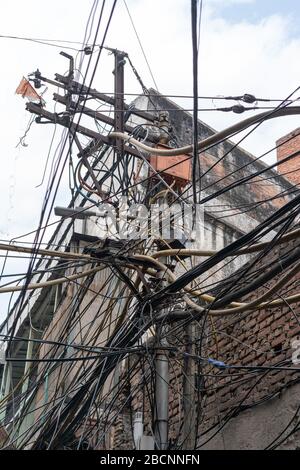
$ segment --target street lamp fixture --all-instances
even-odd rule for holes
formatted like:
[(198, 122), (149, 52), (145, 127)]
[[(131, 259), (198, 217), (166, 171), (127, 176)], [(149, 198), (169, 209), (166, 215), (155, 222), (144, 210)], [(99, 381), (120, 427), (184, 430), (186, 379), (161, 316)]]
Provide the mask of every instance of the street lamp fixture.
[(107, 213), (107, 211), (94, 211), (87, 209), (83, 207), (78, 207), (72, 208), (56, 206), (54, 209), (54, 212), (56, 216), (62, 217), (66, 218), (71, 217), (75, 219), (79, 219), (83, 220), (88, 218), (91, 217), (106, 217)]

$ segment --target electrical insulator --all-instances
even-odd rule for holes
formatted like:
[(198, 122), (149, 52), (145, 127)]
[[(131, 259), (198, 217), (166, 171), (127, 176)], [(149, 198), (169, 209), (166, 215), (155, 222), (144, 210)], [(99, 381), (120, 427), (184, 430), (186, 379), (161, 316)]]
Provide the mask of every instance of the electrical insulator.
[(235, 113), (240, 114), (244, 112), (245, 111), (245, 107), (242, 105), (235, 105), (233, 106), (232, 107), (232, 111)]
[(246, 103), (250, 104), (255, 102), (257, 101), (255, 96), (251, 94), (244, 94), (242, 98), (242, 100)]
[(41, 80), (36, 78), (33, 80), (34, 86), (37, 90), (38, 89), (41, 88), (42, 84), (41, 86)]
[(83, 51), (85, 54), (86, 55), (91, 55), (92, 53), (92, 48), (90, 46), (86, 46), (83, 50)]

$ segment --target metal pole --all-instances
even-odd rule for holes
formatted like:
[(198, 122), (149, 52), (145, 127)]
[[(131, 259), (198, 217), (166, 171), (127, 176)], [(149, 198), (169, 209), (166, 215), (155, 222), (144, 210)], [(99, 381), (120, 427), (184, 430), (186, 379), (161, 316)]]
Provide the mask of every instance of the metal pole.
[[(157, 325), (156, 331), (157, 347), (155, 361), (156, 376), (155, 379), (155, 421), (154, 426), (155, 448), (159, 450), (166, 450), (168, 447), (168, 431), (169, 409), (169, 364), (168, 351), (165, 349), (168, 345), (166, 336), (167, 332), (167, 325)], [(167, 284), (164, 278), (165, 273), (163, 272), (159, 275), (161, 275), (163, 286)], [(167, 265), (168, 261), (168, 257), (162, 258), (162, 262)], [(168, 309), (164, 309), (166, 314)]]
[[(184, 361), (183, 388), (183, 449), (192, 450), (195, 446), (195, 427), (196, 421), (195, 406), (195, 377), (194, 362), (191, 357), (185, 356)], [(184, 341), (186, 345), (186, 352), (192, 355), (194, 352), (193, 343), (195, 334), (194, 331), (193, 324), (189, 323), (185, 328), (184, 336)]]
[[(35, 333), (31, 326), (29, 328), (29, 336), (28, 338), (29, 340), (27, 344), (27, 348), (26, 359), (32, 359), (32, 357), (34, 342), (30, 340), (35, 339)], [(24, 376), (27, 376), (22, 386), (22, 394), (26, 393), (28, 389), (29, 381), (29, 374), (32, 364), (30, 361), (26, 362), (25, 361)]]
[(156, 355), (155, 363), (156, 371), (155, 394), (155, 426), (154, 430), (155, 440), (155, 448), (159, 450), (166, 450), (168, 447), (168, 430), (169, 408), (169, 363), (168, 356), (165, 349), (159, 349), (159, 346), (167, 346), (167, 341), (165, 338), (165, 327), (157, 327), (157, 336), (159, 340), (159, 343)]

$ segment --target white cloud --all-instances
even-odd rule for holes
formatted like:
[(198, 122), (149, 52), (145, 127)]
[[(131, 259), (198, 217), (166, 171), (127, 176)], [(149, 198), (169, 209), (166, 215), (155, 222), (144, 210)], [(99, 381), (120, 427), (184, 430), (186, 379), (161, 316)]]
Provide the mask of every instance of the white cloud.
[[(300, 52), (300, 38), (291, 38), (289, 34), (292, 18), (273, 15), (255, 23), (244, 21), (239, 23), (231, 24), (223, 19), (210, 16), (207, 21), (203, 30), (200, 57), (200, 89), (202, 94), (221, 94), (226, 95), (252, 93), (257, 97), (278, 98), (285, 98), (299, 85), (300, 65), (296, 59)], [(266, 124), (245, 142), (246, 148), (256, 153), (261, 153), (272, 146), (275, 140), (298, 125), (298, 117), (275, 119)], [(234, 121), (240, 120), (242, 116), (223, 116), (217, 113), (211, 114), (207, 113), (205, 118), (215, 126), (219, 128)]]
[(248, 4), (255, 3), (256, 0), (204, 0), (205, 4), (210, 5), (225, 6), (233, 4)]

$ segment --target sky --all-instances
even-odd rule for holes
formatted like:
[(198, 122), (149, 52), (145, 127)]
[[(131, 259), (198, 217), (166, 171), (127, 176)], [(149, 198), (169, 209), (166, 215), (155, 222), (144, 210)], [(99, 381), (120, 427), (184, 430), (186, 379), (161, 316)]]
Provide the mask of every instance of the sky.
[[(17, 144), (27, 127), (30, 116), (25, 109), (25, 100), (14, 92), (22, 77), (39, 68), (43, 75), (53, 79), (55, 73), (66, 73), (68, 66), (66, 59), (58, 54), (62, 48), (2, 37), (11, 36), (82, 42), (92, 1), (54, 0), (50, 2), (10, 0), (1, 4), (0, 29), (0, 43), (2, 67), (0, 92), (1, 158), (0, 182), (2, 191), (0, 206), (0, 239), (7, 240), (25, 233), (37, 227), (49, 171), (49, 165), (44, 183), (40, 186), (53, 133), (53, 126), (33, 124), (25, 139), (25, 146)], [(298, 20), (300, 12), (300, 1), (294, 0), (203, 0), (199, 57), (199, 95), (210, 96), (253, 94), (257, 97), (284, 99), (300, 85), (300, 25)], [(190, 0), (126, 0), (159, 91), (164, 94), (192, 95), (192, 60)], [(123, 0), (118, 0), (105, 45), (127, 51), (147, 87), (155, 87), (125, 7)], [(243, 147), (257, 156), (274, 146), (278, 138), (299, 126), (299, 117), (286, 117), (270, 121), (243, 142)], [(103, 50), (93, 84), (99, 91), (108, 92), (113, 91), (113, 57)], [(220, 130), (249, 115), (236, 115), (214, 111), (200, 112), (198, 117), (214, 128)], [(126, 63), (125, 92), (139, 93), (142, 89)], [(57, 204), (67, 204), (70, 198), (67, 172), (57, 197)], [(16, 272), (27, 267), (12, 259), (6, 266), (5, 273)], [(99, 39), (103, 37), (104, 29), (113, 0), (106, 0), (102, 27), (99, 33)], [(199, 107), (215, 108), (224, 105), (220, 99), (199, 101)], [(57, 90), (50, 86), (44, 93), (47, 109), (53, 110), (52, 94)], [(0, 319), (5, 315), (8, 296), (2, 296), (0, 303)], [(62, 129), (57, 129), (50, 157), (50, 163), (61, 135)], [(182, 107), (189, 109), (192, 103), (187, 100), (177, 100)], [(64, 50), (75, 55), (76, 51)], [(300, 96), (300, 90), (292, 96)], [(96, 18), (100, 10), (100, 0)]]
[(295, 20), (290, 22), (290, 34), (297, 36), (300, 30), (299, 22), (297, 19), (300, 12), (300, 4), (295, 0), (218, 0), (214, 0), (211, 2), (206, 2), (206, 4), (211, 3), (217, 8), (217, 13), (223, 17), (226, 21), (233, 23), (240, 22), (244, 20), (252, 22), (259, 22), (264, 17), (272, 16), (272, 15), (277, 14), (285, 17), (289, 15)]

